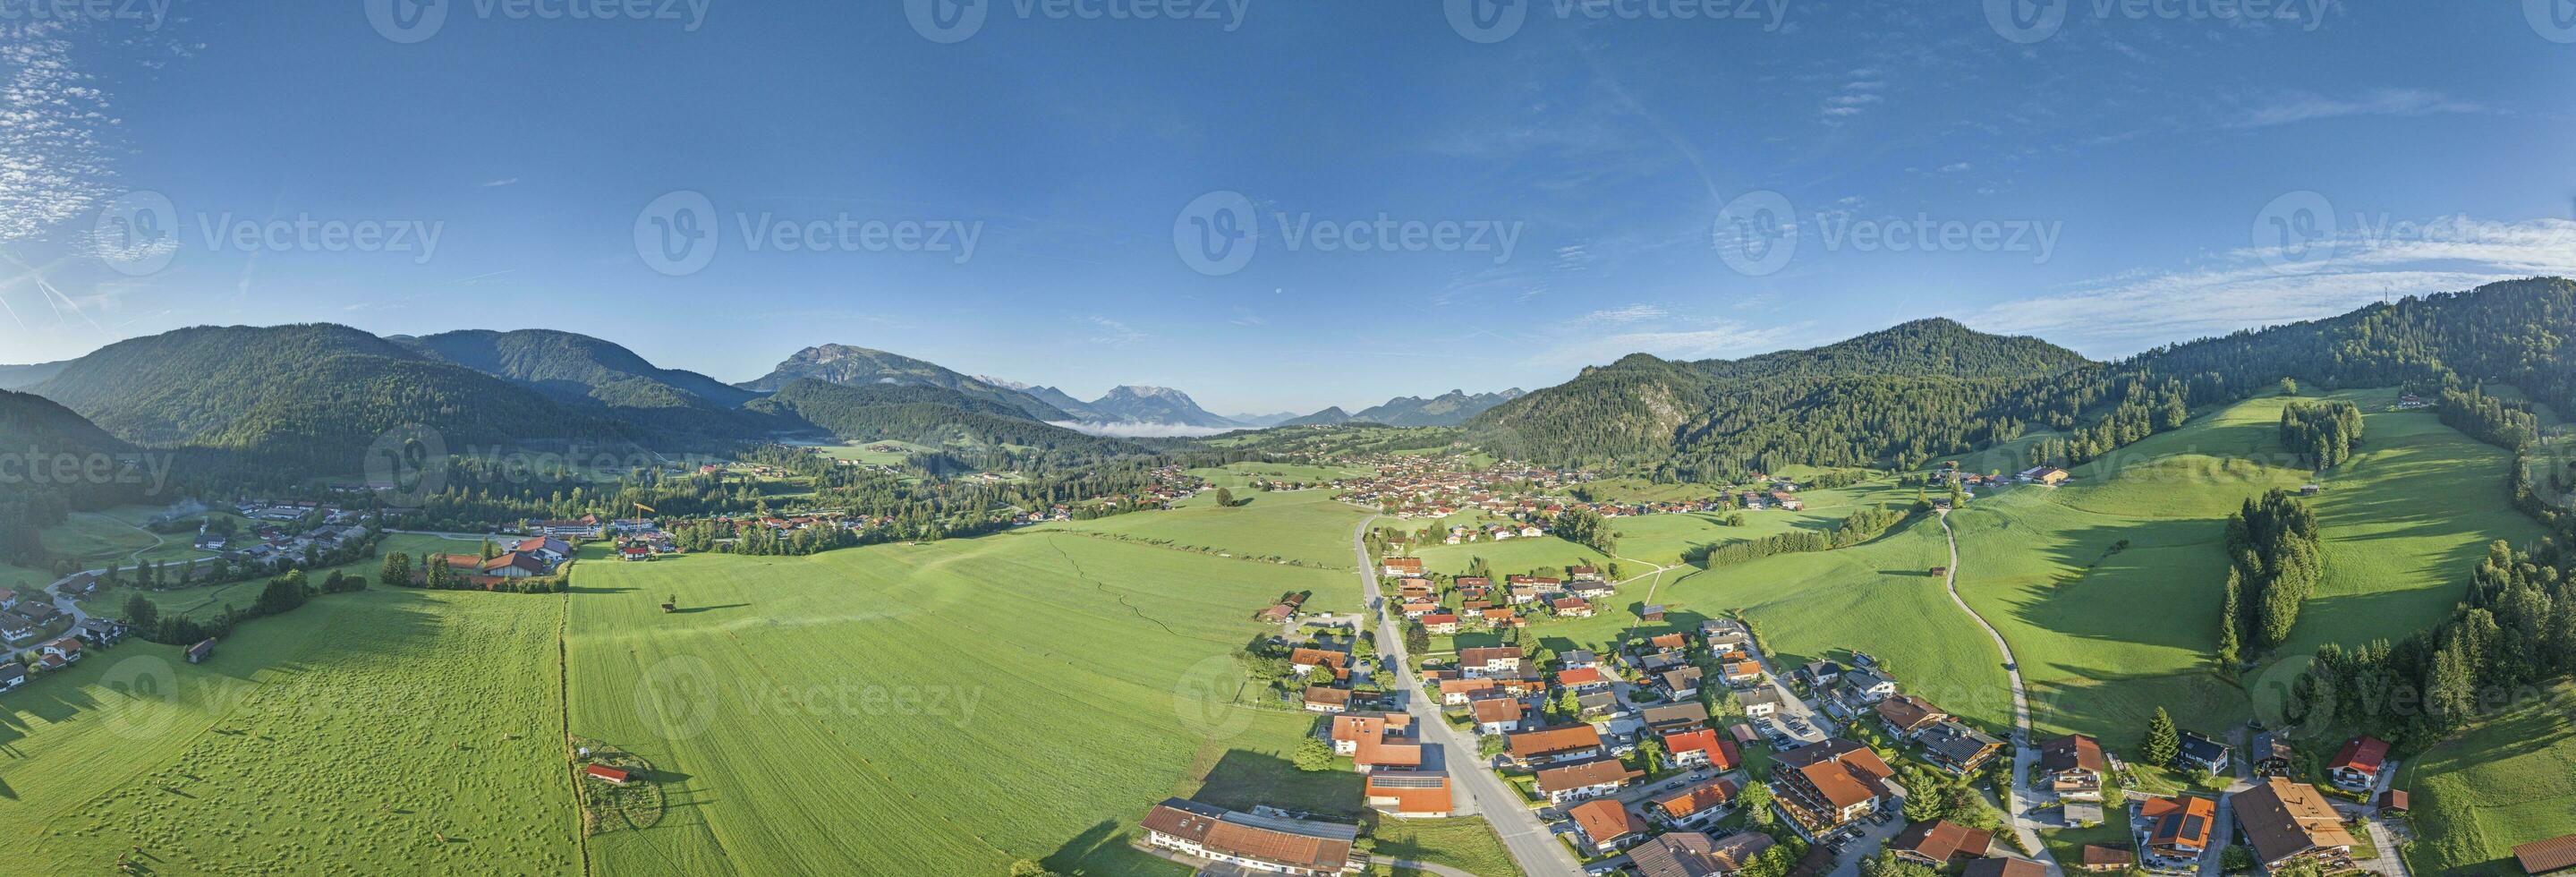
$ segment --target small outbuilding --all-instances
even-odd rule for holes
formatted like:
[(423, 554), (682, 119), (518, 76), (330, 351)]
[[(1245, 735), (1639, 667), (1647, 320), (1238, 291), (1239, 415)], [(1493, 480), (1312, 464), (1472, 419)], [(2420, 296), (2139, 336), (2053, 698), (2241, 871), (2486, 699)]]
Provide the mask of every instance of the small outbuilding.
[(630, 773), (625, 770), (598, 764), (585, 765), (584, 772), (585, 776), (615, 785), (626, 785), (630, 780)]

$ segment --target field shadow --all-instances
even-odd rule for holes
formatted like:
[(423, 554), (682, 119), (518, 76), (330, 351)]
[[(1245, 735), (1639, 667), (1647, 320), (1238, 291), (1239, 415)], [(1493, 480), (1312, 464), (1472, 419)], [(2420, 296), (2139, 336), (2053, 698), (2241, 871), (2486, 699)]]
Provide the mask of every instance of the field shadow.
[(753, 605), (748, 603), (718, 604), (717, 605), (676, 608), (669, 614), (692, 614), (713, 611), (741, 608)]
[(1206, 774), (1194, 800), (1242, 812), (1264, 805), (1339, 818), (1357, 816), (1365, 777), (1352, 771), (1306, 772), (1284, 759), (1261, 752), (1237, 749), (1228, 750)]
[(609, 594), (634, 592), (637, 588), (627, 587), (605, 587), (576, 585), (568, 588), (568, 593), (581, 594)]
[(1103, 820), (1085, 829), (1041, 859), (1039, 863), (1052, 872), (1066, 874), (1100, 874), (1137, 873), (1150, 869), (1146, 862), (1160, 863), (1149, 855), (1135, 849), (1126, 842), (1126, 835), (1115, 820)]

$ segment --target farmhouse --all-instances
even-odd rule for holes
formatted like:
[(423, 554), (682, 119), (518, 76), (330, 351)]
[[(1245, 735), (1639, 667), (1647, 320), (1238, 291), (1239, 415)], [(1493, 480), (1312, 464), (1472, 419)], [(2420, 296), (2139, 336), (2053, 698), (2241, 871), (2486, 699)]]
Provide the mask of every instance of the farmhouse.
[(2237, 823), (2255, 851), (2258, 862), (2269, 870), (2297, 858), (2317, 860), (2328, 874), (2353, 868), (2349, 849), (2356, 843), (2322, 793), (2312, 786), (2273, 777), (2262, 784), (2234, 796), (2232, 804)]
[(1585, 618), (1592, 617), (1595, 611), (1591, 603), (1579, 598), (1567, 597), (1553, 600), (1550, 607), (1557, 616), (1567, 618)]
[(1409, 733), (1412, 719), (1409, 713), (1357, 713), (1336, 716), (1331, 722), (1330, 738), (1336, 754), (1348, 756), (1355, 755), (1364, 747), (1377, 745), (1390, 735), (1404, 735)]
[(2021, 472), (2018, 477), (2022, 482), (2056, 486), (2063, 484), (2069, 477), (2069, 473), (2064, 469), (2047, 466), (2040, 466)]
[(1348, 711), (1352, 697), (1352, 691), (1321, 686), (1310, 686), (1304, 690), (1304, 709), (1311, 712), (1334, 714), (1344, 713)]
[(2126, 872), (2135, 864), (2136, 858), (2132, 853), (2125, 849), (2097, 844), (2087, 844), (2082, 849), (2077, 867), (2087, 872), (2108, 873)]
[(1768, 835), (1746, 830), (1718, 840), (1699, 832), (1676, 832), (1657, 837), (1631, 851), (1631, 860), (1643, 877), (1707, 877), (1735, 873), (1776, 844)]
[(1368, 806), (1383, 813), (1404, 818), (1446, 818), (1453, 807), (1450, 781), (1445, 773), (1433, 771), (1389, 771), (1370, 772), (1366, 780), (1364, 796)]
[(1575, 824), (1584, 842), (1600, 853), (1611, 853), (1645, 838), (1650, 826), (1619, 801), (1613, 799), (1592, 800), (1567, 809), (1566, 813)]
[(1726, 682), (1733, 684), (1743, 684), (1759, 681), (1762, 677), (1762, 669), (1759, 662), (1748, 660), (1731, 662), (1723, 665), (1723, 677)]
[(1778, 753), (1773, 768), (1775, 803), (1790, 817), (1800, 833), (1811, 838), (1856, 820), (1876, 809), (1888, 791), (1887, 785), (1895, 771), (1867, 747), (1849, 740), (1836, 738)]
[(2043, 744), (2038, 765), (2040, 786), (2056, 792), (2064, 800), (2099, 801), (2102, 797), (2102, 779), (2106, 764), (2102, 750), (2094, 738), (2081, 735), (2071, 735), (2053, 739)]
[(1340, 680), (1348, 677), (1349, 654), (1341, 651), (1300, 647), (1293, 650), (1290, 657), (1292, 670), (1301, 676), (1305, 676), (1320, 668), (1326, 671), (1331, 679)]
[(66, 664), (75, 663), (82, 659), (81, 643), (78, 639), (68, 636), (47, 643), (40, 648), (40, 654), (49, 658), (55, 658)]
[(2158, 863), (2180, 866), (2196, 865), (2208, 848), (2217, 819), (2215, 799), (2192, 796), (2180, 796), (2171, 798), (2149, 798), (2141, 803), (2139, 812), (2146, 841), (2146, 853)]
[(583, 772), (586, 777), (599, 780), (614, 785), (624, 785), (630, 782), (630, 775), (628, 771), (600, 764), (586, 765)]
[(1607, 687), (1611, 685), (1611, 680), (1604, 676), (1599, 669), (1587, 667), (1560, 671), (1557, 676), (1556, 682), (1559, 687), (1582, 691)]
[(21, 663), (14, 661), (0, 663), (0, 691), (6, 691), (14, 689), (24, 684), (27, 677), (26, 667)]
[(1520, 676), (1520, 663), (1524, 656), (1522, 649), (1516, 646), (1497, 647), (1482, 647), (1461, 649), (1459, 653), (1459, 664), (1461, 672), (1471, 679), (1491, 676)]
[(1523, 729), (1526, 706), (1517, 698), (1505, 696), (1474, 700), (1469, 704), (1480, 734), (1509, 734)]
[(1433, 612), (1421, 616), (1420, 622), (1427, 632), (1440, 635), (1454, 635), (1459, 632), (1461, 624), (1459, 616), (1446, 612)]
[(1736, 699), (1748, 718), (1761, 718), (1776, 714), (1784, 700), (1775, 687), (1766, 686), (1736, 693)]
[(1418, 558), (1386, 558), (1384, 562), (1383, 572), (1387, 575), (1393, 576), (1420, 577), (1423, 573), (1423, 561)]
[(1992, 833), (1944, 820), (1915, 823), (1892, 839), (1886, 847), (1900, 859), (1939, 869), (1947, 868), (1956, 861), (1981, 858), (1988, 856), (1994, 840)]
[(1722, 808), (1736, 800), (1742, 789), (1734, 780), (1717, 778), (1698, 783), (1677, 792), (1653, 799), (1650, 805), (1651, 812), (1670, 824), (1683, 825), (1703, 823), (1720, 814)]
[(1705, 707), (1696, 703), (1678, 703), (1646, 708), (1641, 713), (1641, 719), (1648, 727), (1663, 731), (1674, 731), (1704, 725), (1709, 716)]
[(2268, 731), (2254, 737), (2247, 755), (2253, 771), (2258, 777), (2287, 776), (2296, 752), (2280, 731)]
[(1560, 804), (1569, 800), (1581, 800), (1612, 794), (1633, 780), (1643, 777), (1643, 772), (1629, 770), (1618, 758), (1601, 758), (1540, 770), (1536, 774), (1536, 788), (1551, 804)]
[(1677, 669), (1669, 670), (1660, 674), (1657, 681), (1667, 697), (1677, 700), (1686, 700), (1697, 696), (1703, 677), (1702, 671), (1697, 666), (1685, 666)]
[(2375, 788), (2390, 745), (2374, 737), (2364, 735), (2348, 741), (2325, 767), (2334, 785), (2348, 790), (2367, 791)]
[(1254, 871), (1295, 875), (1326, 875), (1357, 872), (1363, 865), (1352, 857), (1352, 844), (1358, 830), (1353, 826), (1243, 814), (1180, 798), (1171, 798), (1155, 806), (1141, 821), (1149, 844), (1191, 856), (1240, 866)]

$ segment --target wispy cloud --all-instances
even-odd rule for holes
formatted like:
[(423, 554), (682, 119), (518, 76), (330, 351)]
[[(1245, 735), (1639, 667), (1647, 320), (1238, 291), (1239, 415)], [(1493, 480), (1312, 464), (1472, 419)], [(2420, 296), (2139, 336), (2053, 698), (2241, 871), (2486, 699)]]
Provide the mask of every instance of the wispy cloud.
[(2351, 116), (2420, 116), (2438, 114), (2483, 112), (2484, 108), (2477, 104), (2453, 99), (2439, 92), (2419, 89), (2391, 89), (2372, 92), (2357, 98), (2335, 98), (2312, 94), (2295, 94), (2279, 97), (2270, 102), (2245, 109), (2232, 123), (2235, 127), (2264, 127)]
[(1589, 324), (1625, 324), (1664, 318), (1670, 314), (1661, 307), (1648, 304), (1634, 304), (1619, 308), (1596, 311), (1579, 318), (1578, 322)]
[(109, 182), (109, 153), (103, 132), (114, 126), (104, 91), (73, 61), (73, 46), (59, 23), (40, 21), (0, 23), (0, 244), (32, 238), (48, 227), (92, 212), (105, 195)]
[(481, 183), (478, 187), (487, 188), (496, 188), (516, 185), (521, 181), (521, 177), (509, 177), (505, 178), (492, 180)]
[(1712, 320), (1695, 323), (1695, 328), (1666, 331), (1638, 331), (1610, 335), (1569, 337), (1527, 359), (1527, 365), (1554, 368), (1603, 364), (1633, 353), (1645, 353), (1670, 359), (1694, 360), (1737, 357), (1780, 349), (1808, 332), (1807, 323), (1758, 327), (1733, 320)]
[(2541, 275), (2576, 275), (2576, 221), (2547, 219), (2511, 223), (2454, 217), (2409, 226), (2342, 230), (2334, 239), (2332, 255), (2311, 269), (2283, 271), (2270, 265), (2281, 254), (2275, 249), (2248, 247), (2220, 255), (2210, 265), (2187, 271), (2119, 276), (2081, 284), (2065, 292), (1998, 304), (1966, 319), (1981, 331), (2041, 335), (2095, 356), (2124, 355), (2167, 342), (2335, 315), (2379, 299), (2466, 289), (2492, 282)]
[(1120, 347), (1128, 346), (1144, 341), (1148, 336), (1129, 327), (1120, 321), (1100, 316), (1093, 316), (1086, 319), (1096, 328), (1096, 333), (1089, 339), (1092, 343)]

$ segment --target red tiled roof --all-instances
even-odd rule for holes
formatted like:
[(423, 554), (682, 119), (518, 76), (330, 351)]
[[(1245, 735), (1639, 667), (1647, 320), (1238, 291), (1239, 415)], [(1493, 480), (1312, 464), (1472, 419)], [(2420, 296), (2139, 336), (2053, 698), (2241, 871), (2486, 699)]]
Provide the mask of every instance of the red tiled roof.
[(1508, 735), (1507, 740), (1509, 753), (1516, 758), (1540, 757), (1600, 747), (1601, 741), (1598, 731), (1592, 726), (1587, 724), (1540, 730)]
[(2354, 770), (2364, 773), (2375, 774), (2382, 766), (2390, 746), (2387, 742), (2366, 735), (2354, 738), (2346, 743), (2327, 766), (2328, 770)]
[(1647, 824), (1615, 799), (1598, 799), (1568, 808), (1565, 813), (1582, 829), (1584, 837), (1597, 846), (1616, 839), (1648, 830)]

